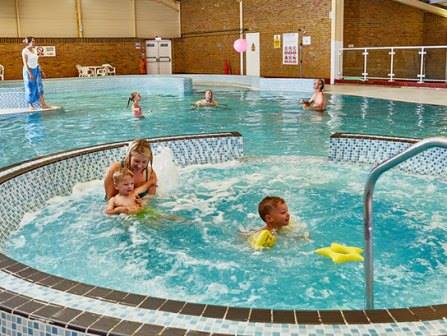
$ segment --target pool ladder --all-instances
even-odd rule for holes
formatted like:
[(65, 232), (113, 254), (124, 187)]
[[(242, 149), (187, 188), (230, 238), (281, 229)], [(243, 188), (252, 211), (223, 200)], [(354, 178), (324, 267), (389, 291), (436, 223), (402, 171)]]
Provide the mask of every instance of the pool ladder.
[(430, 148), (439, 147), (447, 148), (447, 137), (432, 137), (423, 140), (413, 145), (404, 151), (384, 161), (373, 168), (368, 176), (364, 191), (364, 227), (365, 249), (365, 259), (364, 263), (365, 277), (365, 303), (366, 309), (374, 309), (374, 297), (373, 282), (374, 278), (373, 255), (373, 244), (372, 237), (373, 233), (372, 226), (372, 207), (373, 193), (376, 182), (383, 173), (414, 156)]

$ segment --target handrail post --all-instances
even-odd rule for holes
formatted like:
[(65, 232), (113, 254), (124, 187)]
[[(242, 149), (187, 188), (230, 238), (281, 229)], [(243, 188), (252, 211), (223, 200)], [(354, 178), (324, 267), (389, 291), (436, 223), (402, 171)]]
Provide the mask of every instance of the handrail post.
[(373, 241), (372, 209), (373, 201), (373, 194), (375, 185), (380, 176), (385, 172), (412, 157), (430, 148), (437, 147), (447, 148), (447, 137), (434, 137), (425, 139), (411, 146), (402, 152), (380, 163), (375, 167), (373, 168), (368, 176), (364, 191), (364, 227), (365, 249), (364, 272), (365, 270), (365, 309), (374, 309), (374, 292), (373, 288), (374, 274)]
[(367, 64), (368, 50), (369, 49), (365, 48), (363, 53), (362, 54), (364, 57), (363, 67), (363, 71), (362, 75), (363, 77), (363, 81), (367, 81), (368, 78), (366, 77), (368, 76), (367, 69)]
[(365, 305), (366, 309), (374, 309), (374, 303), (373, 274), (374, 274), (372, 236), (373, 232), (372, 219), (372, 199), (374, 184), (372, 184), (369, 188), (365, 188), (364, 201), (364, 228), (365, 250), (365, 258), (364, 262), (365, 274), (365, 285), (366, 283), (365, 292)]
[(421, 49), (418, 53), (420, 56), (420, 72), (417, 76), (419, 79), (418, 83), (423, 83), (424, 81), (425, 74), (424, 73), (424, 56), (426, 53), (425, 48), (423, 47), (421, 47)]
[(394, 75), (395, 77), (394, 70), (394, 55), (396, 54), (393, 47), (390, 51), (389, 53), (390, 57), (390, 73), (387, 75), (390, 77), (389, 82), (393, 82), (394, 80)]
[(337, 75), (338, 79), (343, 79), (343, 51), (341, 48), (338, 52), (338, 58)]

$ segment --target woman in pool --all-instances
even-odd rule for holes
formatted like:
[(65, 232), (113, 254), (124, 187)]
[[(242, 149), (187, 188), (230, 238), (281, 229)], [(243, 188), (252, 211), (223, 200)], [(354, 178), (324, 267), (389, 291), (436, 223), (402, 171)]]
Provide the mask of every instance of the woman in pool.
[(22, 42), (27, 45), (22, 50), (23, 71), (23, 75), (25, 90), (25, 99), (28, 104), (30, 109), (35, 109), (35, 104), (39, 102), (40, 108), (45, 109), (50, 107), (45, 103), (44, 94), (42, 79), (43, 73), (38, 62), (38, 55), (34, 47), (34, 37), (26, 37)]
[(214, 95), (212, 91), (210, 90), (206, 90), (205, 93), (205, 98), (197, 101), (194, 105), (197, 107), (201, 107), (206, 106), (214, 107), (218, 106), (218, 102), (215, 100), (214, 99)]
[(152, 151), (149, 143), (145, 140), (134, 140), (129, 145), (127, 153), (124, 159), (118, 162), (113, 163), (109, 168), (104, 179), (104, 185), (106, 197), (107, 200), (116, 195), (117, 191), (114, 186), (113, 179), (113, 173), (122, 168), (128, 168), (133, 174), (135, 188), (139, 188), (145, 191), (141, 193), (140, 192), (139, 197), (143, 197), (147, 195), (153, 195), (156, 193), (157, 183), (157, 177), (152, 168), (152, 159), (153, 161)]

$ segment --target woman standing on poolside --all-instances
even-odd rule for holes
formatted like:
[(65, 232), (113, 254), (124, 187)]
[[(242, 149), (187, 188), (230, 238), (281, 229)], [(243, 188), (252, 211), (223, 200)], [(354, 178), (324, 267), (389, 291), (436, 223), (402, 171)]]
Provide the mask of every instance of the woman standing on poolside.
[(125, 167), (132, 171), (134, 180), (135, 189), (144, 190), (138, 195), (141, 197), (148, 195), (153, 195), (156, 193), (157, 183), (157, 177), (152, 168), (152, 162), (153, 158), (150, 144), (145, 140), (134, 140), (129, 145), (127, 153), (124, 159), (118, 162), (113, 163), (109, 168), (104, 179), (104, 186), (107, 200), (116, 195), (118, 192), (115, 188), (113, 182), (113, 173), (121, 168)]
[(49, 108), (45, 101), (44, 97), (44, 93), (42, 79), (42, 75), (43, 73), (38, 63), (38, 56), (34, 47), (34, 37), (26, 37), (23, 41), (27, 46), (22, 50), (23, 70), (23, 75), (25, 90), (25, 97), (26, 101), (31, 109), (35, 109), (35, 105), (38, 101), (41, 108)]

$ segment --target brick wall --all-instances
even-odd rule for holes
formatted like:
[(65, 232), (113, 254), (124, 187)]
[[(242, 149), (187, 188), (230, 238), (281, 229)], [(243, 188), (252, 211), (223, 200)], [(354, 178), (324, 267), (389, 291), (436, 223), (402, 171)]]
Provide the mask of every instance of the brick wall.
[[(91, 38), (93, 39), (78, 39), (74, 38), (66, 39), (46, 39), (36, 38), (36, 45), (56, 46), (56, 57), (42, 57), (38, 59), (44, 71), (49, 78), (62, 77), (73, 77), (79, 75), (74, 65), (100, 65), (104, 63), (109, 63), (116, 67), (117, 74), (139, 74), (138, 67), (139, 58), (145, 49), (135, 49), (135, 42), (140, 42), (141, 48), (144, 48), (144, 41), (130, 38), (126, 39), (117, 38), (109, 39)], [(13, 39), (0, 39), (0, 64), (5, 65), (5, 79), (22, 79), (22, 66), (21, 51), (24, 46), (19, 39), (11, 38)]]
[[(413, 46), (446, 44), (447, 36), (447, 19), (439, 16), (430, 14), (423, 11), (394, 1), (372, 0), (345, 0), (344, 17), (344, 47), (385, 46)], [(420, 57), (417, 50), (412, 51), (397, 51), (395, 56), (394, 69), (395, 77), (408, 78), (415, 78), (420, 69)], [(386, 77), (389, 72), (390, 58), (387, 51), (371, 51), (368, 57), (368, 76)], [(445, 50), (441, 51), (430, 51), (427, 57), (427, 74), (433, 78), (445, 75)], [(343, 61), (345, 76), (358, 76), (362, 73), (363, 57), (360, 52), (345, 52)]]
[[(299, 1), (293, 0), (271, 1), (267, 0), (244, 0), (244, 27), (247, 32), (260, 32), (260, 58), (261, 76), (270, 77), (321, 77), (328, 78), (330, 71), (330, 24), (329, 13), (331, 4), (330, 0)], [(233, 50), (232, 43), (238, 38), (239, 20), (239, 3), (235, 0), (181, 0), (181, 24), (182, 38), (175, 40), (174, 46), (176, 61), (173, 72), (180, 73), (223, 73), (225, 60), (230, 60), (233, 73), (239, 73), (239, 55)], [(312, 45), (303, 47), (302, 66), (294, 65), (282, 65), (282, 49), (273, 49), (273, 35), (300, 31), (299, 29), (305, 30), (307, 35), (312, 37)]]
[[(423, 34), (424, 45), (447, 45), (447, 19), (442, 17), (427, 13), (424, 17), (424, 36)], [(432, 49), (427, 51), (426, 73), (428, 78), (441, 79), (447, 79), (447, 49)]]

